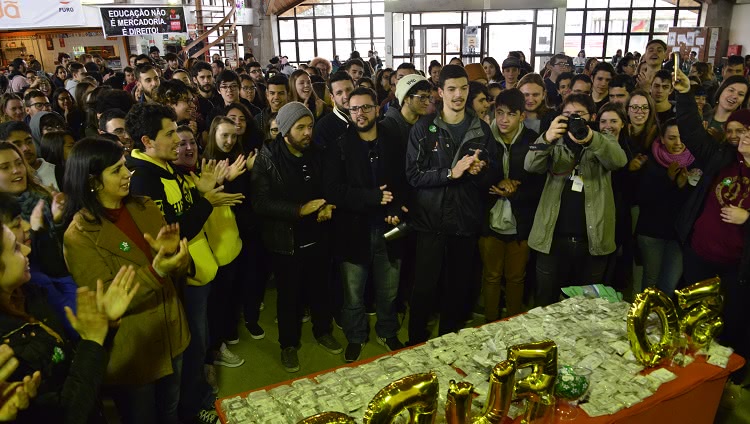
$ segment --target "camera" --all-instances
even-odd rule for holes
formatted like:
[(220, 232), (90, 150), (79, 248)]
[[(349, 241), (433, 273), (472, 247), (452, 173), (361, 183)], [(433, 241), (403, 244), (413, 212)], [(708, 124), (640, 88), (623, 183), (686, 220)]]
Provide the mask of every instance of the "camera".
[(577, 114), (571, 114), (568, 118), (567, 122), (568, 130), (576, 139), (581, 140), (585, 139), (588, 134), (589, 129), (587, 123), (587, 121)]

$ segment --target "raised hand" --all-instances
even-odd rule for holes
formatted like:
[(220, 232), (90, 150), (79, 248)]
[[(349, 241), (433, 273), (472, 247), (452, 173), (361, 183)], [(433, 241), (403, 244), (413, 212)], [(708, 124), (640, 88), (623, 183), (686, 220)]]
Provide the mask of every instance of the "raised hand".
[(484, 161), (479, 159), (479, 154), (482, 150), (477, 149), (472, 157), (473, 161), (468, 170), (469, 174), (476, 175), (488, 164)]
[(456, 164), (451, 170), (451, 178), (456, 179), (460, 178), (464, 172), (468, 170), (474, 162), (475, 156), (471, 155), (466, 155), (456, 163)]
[(234, 206), (242, 203), (242, 201), (245, 197), (243, 194), (239, 193), (238, 194), (226, 193), (223, 192), (225, 186), (222, 185), (215, 188), (204, 194), (204, 197), (211, 203), (213, 207), (228, 206)]
[(52, 216), (55, 223), (60, 223), (62, 220), (66, 198), (66, 195), (62, 192), (58, 192), (53, 195), (51, 207)]
[(152, 262), (152, 266), (157, 273), (162, 277), (164, 277), (173, 272), (187, 265), (189, 258), (188, 243), (186, 238), (183, 238), (180, 242), (179, 249), (176, 253), (170, 256), (167, 256), (163, 248), (159, 251), (157, 253)]
[(45, 228), (44, 214), (45, 200), (40, 199), (32, 211), (29, 221), (32, 231), (38, 231)]
[(83, 340), (88, 340), (103, 345), (106, 335), (108, 331), (109, 321), (104, 312), (98, 309), (97, 304), (96, 294), (90, 291), (85, 286), (77, 289), (77, 314), (74, 314), (71, 308), (67, 306), (64, 307), (65, 313), (72, 326), (79, 334)]
[(29, 406), (29, 401), (37, 395), (37, 391), (41, 381), (41, 373), (37, 370), (32, 376), (26, 376), (21, 382), (6, 382), (17, 368), (19, 364), (18, 360), (14, 356), (13, 350), (7, 345), (2, 345), (0, 348), (0, 421), (11, 421), (15, 420), (19, 411), (25, 409)]
[(179, 248), (180, 234), (179, 223), (174, 224), (169, 224), (162, 226), (155, 240), (149, 233), (144, 233), (144, 238), (149, 244), (154, 251), (159, 251), (163, 246), (167, 255), (171, 255)]
[(379, 187), (379, 190), (381, 190), (382, 194), (381, 202), (380, 203), (381, 205), (385, 205), (389, 203), (393, 200), (393, 196), (392, 192), (386, 190), (387, 186), (388, 185), (384, 185)]
[[(201, 163), (201, 173), (200, 177), (191, 171), (190, 174), (197, 189), (202, 193), (207, 193), (215, 188), (221, 175), (219, 162), (218, 164), (216, 160), (207, 160), (204, 158)], [(225, 169), (226, 163), (224, 167)]]
[(137, 292), (140, 284), (136, 282), (133, 286), (136, 273), (132, 266), (122, 266), (116, 275), (105, 293), (103, 289), (103, 284), (101, 280), (97, 280), (96, 300), (98, 309), (105, 313), (109, 321), (118, 321), (126, 311), (130, 303)]
[(558, 115), (551, 123), (549, 128), (546, 132), (544, 138), (547, 143), (551, 143), (560, 138), (567, 132), (567, 120), (568, 118), (562, 115)]
[(640, 170), (644, 163), (648, 160), (647, 156), (642, 154), (638, 154), (631, 160), (628, 166), (628, 170), (633, 172), (636, 171)]
[(686, 75), (679, 69), (675, 69), (674, 73), (676, 74), (675, 77), (676, 81), (674, 81), (674, 89), (680, 93), (688, 93), (691, 88), (690, 81), (687, 75)]
[(325, 199), (315, 199), (309, 201), (302, 206), (299, 213), (300, 217), (306, 216), (316, 212), (326, 203)]
[(667, 169), (667, 173), (669, 178), (673, 181), (674, 181), (680, 171), (680, 167), (678, 163), (676, 162), (672, 162)]
[(230, 166), (227, 159), (227, 170), (226, 181), (234, 181), (237, 177), (241, 175), (247, 170), (246, 166), (247, 160), (244, 155), (241, 154)]
[(258, 150), (257, 148), (252, 151), (252, 152), (248, 153), (248, 155), (246, 165), (248, 171), (252, 170), (253, 167), (258, 154)]

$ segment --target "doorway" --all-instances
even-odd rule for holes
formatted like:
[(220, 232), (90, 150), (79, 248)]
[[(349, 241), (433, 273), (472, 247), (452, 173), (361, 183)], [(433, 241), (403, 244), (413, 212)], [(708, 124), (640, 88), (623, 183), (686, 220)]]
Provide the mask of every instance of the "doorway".
[(412, 26), (411, 40), (412, 44), (412, 49), (411, 53), (412, 61), (417, 69), (427, 70), (431, 61), (436, 60), (442, 65), (446, 64), (454, 56), (461, 57), (461, 51), (462, 31), (460, 25), (425, 25), (423, 26)]

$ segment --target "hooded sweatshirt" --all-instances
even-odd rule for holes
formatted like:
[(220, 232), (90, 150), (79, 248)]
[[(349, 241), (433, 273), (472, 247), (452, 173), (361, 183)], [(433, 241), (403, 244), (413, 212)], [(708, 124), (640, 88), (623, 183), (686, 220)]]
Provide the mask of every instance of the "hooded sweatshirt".
[[(43, 111), (35, 114), (31, 119), (29, 124), (36, 151), (37, 159), (40, 163), (39, 167), (35, 169), (36, 175), (45, 187), (51, 188), (55, 191), (60, 191), (60, 185), (58, 182), (58, 177), (56, 167), (55, 165), (45, 161), (44, 159), (39, 156), (40, 148), (40, 143), (42, 135), (41, 126), (41, 120), (44, 116), (52, 114), (59, 116), (56, 112), (51, 112)], [(62, 182), (62, 175), (59, 175), (60, 184)], [(64, 118), (61, 117), (62, 121), (65, 122)]]

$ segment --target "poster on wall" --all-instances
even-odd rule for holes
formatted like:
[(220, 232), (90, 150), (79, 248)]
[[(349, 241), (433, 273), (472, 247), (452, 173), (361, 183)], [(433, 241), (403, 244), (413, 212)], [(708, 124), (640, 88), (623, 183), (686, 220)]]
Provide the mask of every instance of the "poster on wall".
[(186, 32), (185, 14), (182, 6), (143, 6), (141, 7), (100, 7), (101, 21), (105, 37), (149, 35), (178, 32)]
[(6, 0), (0, 2), (0, 29), (21, 29), (53, 27), (85, 26), (85, 16), (81, 4), (81, 0)]

